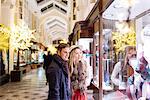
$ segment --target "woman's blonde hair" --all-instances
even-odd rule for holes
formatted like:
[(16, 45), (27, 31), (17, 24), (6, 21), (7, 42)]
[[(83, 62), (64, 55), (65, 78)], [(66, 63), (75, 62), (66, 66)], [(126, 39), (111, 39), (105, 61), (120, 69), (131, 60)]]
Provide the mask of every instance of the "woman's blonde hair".
[(75, 48), (70, 51), (69, 60), (69, 64), (70, 76), (72, 75), (74, 68), (75, 67), (77, 67), (77, 64), (73, 61), (75, 61), (75, 56), (74, 58), (75, 54), (75, 50), (77, 49), (81, 49), (78, 47)]
[[(130, 65), (128, 63), (129, 58), (128, 60), (128, 55), (129, 51), (134, 50), (136, 51), (136, 47), (134, 46), (129, 46), (125, 47), (124, 53), (125, 51), (124, 56), (124, 60), (123, 61), (124, 65), (123, 63), (123, 69), (124, 67), (125, 69), (126, 65)], [(126, 63), (125, 64), (125, 62), (126, 62)]]
[(126, 73), (127, 75), (126, 70), (127, 72), (127, 67), (130, 66), (128, 56), (129, 51), (134, 50), (136, 51), (136, 47), (134, 46), (127, 46), (124, 51), (125, 52), (124, 56), (124, 60), (122, 62), (121, 60), (122, 69), (122, 73)]

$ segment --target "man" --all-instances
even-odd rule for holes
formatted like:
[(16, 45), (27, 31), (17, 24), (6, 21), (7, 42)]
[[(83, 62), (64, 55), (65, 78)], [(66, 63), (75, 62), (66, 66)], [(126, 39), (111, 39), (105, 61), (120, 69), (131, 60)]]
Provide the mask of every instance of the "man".
[(69, 75), (68, 65), (67, 61), (69, 56), (69, 45), (67, 44), (62, 43), (58, 46), (57, 50), (57, 54), (53, 55), (53, 60), (49, 66), (48, 69), (48, 73), (49, 89), (48, 100), (70, 100), (70, 95), (69, 97), (70, 92), (69, 87), (69, 77), (68, 73)]

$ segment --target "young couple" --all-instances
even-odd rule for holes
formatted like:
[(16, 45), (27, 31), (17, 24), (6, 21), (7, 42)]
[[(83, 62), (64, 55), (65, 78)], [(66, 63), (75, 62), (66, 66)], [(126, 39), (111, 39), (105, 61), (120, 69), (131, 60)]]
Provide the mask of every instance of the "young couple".
[(86, 86), (85, 88), (86, 70), (86, 66), (85, 62), (82, 57), (82, 51), (80, 47), (79, 46), (75, 46), (70, 48), (68, 44), (61, 43), (57, 48), (57, 54), (53, 55), (53, 60), (49, 66), (47, 71), (48, 75), (49, 85), (49, 89), (48, 100), (87, 100), (87, 97), (85, 92)]

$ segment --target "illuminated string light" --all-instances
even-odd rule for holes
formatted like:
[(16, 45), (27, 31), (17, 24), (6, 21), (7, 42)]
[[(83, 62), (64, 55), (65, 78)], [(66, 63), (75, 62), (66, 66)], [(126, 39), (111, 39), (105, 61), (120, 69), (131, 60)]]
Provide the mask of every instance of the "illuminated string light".
[(30, 46), (34, 44), (30, 42), (32, 41), (30, 40), (35, 39), (34, 35), (32, 34), (34, 31), (35, 30), (30, 30), (27, 25), (23, 20), (19, 20), (19, 21), (18, 25), (14, 26), (12, 29), (11, 40), (11, 44), (14, 48), (14, 49), (18, 50), (16, 49), (28, 49), (28, 47), (32, 47)]
[(62, 43), (67, 43), (67, 40), (65, 39), (63, 39), (59, 42)]
[(49, 45), (48, 47), (48, 51), (52, 52), (50, 53), (52, 54), (56, 54), (57, 50), (54, 45)]
[(9, 38), (11, 33), (10, 28), (3, 25), (0, 25), (0, 50), (7, 49), (9, 48)]

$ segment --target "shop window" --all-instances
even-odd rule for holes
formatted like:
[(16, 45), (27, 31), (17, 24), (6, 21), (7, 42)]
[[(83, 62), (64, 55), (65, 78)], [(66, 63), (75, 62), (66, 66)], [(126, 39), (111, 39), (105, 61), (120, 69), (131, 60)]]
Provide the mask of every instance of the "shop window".
[(94, 50), (94, 55), (93, 55), (95, 60), (94, 63), (93, 67), (94, 67), (93, 71), (94, 71), (93, 75), (94, 73), (93, 77), (94, 81), (93, 79), (95, 85), (98, 87), (99, 87), (99, 48), (100, 50), (99, 45), (99, 32), (95, 32), (97, 33), (94, 33), (94, 48), (93, 52)]

